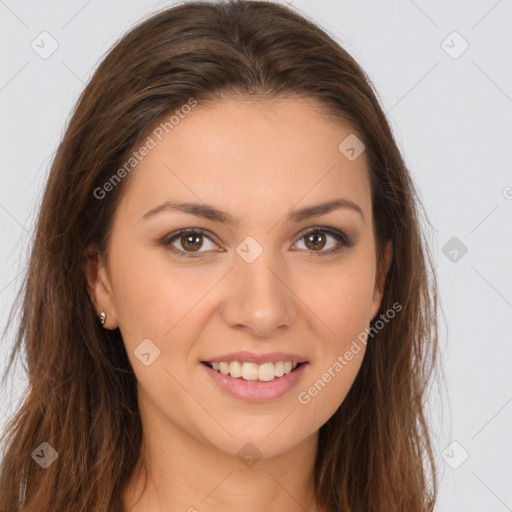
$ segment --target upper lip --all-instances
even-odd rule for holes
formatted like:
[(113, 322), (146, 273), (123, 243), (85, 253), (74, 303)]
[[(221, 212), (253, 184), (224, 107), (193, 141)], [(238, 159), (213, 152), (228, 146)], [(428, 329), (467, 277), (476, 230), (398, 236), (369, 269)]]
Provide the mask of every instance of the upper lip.
[(205, 360), (202, 362), (230, 362), (234, 361), (245, 362), (251, 362), (261, 364), (268, 362), (287, 361), (300, 363), (307, 362), (306, 358), (300, 355), (282, 352), (273, 352), (261, 354), (252, 353), (245, 351), (240, 352), (236, 352), (222, 355)]

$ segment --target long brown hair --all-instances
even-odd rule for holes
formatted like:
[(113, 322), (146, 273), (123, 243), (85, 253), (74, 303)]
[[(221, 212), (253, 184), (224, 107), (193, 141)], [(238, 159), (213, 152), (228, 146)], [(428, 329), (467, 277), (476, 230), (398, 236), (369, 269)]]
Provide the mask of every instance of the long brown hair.
[[(20, 294), (20, 322), (9, 364), (24, 350), (29, 384), (23, 402), (4, 434), (5, 449), (0, 476), (0, 509), (5, 511), (72, 512), (121, 510), (121, 495), (138, 458), (142, 439), (134, 376), (119, 330), (102, 330), (88, 294), (83, 269), (83, 250), (92, 242), (98, 242), (101, 251), (107, 250), (113, 212), (130, 177), (126, 176), (100, 200), (94, 191), (111, 179), (159, 119), (195, 98), (201, 105), (229, 94), (262, 98), (301, 97), (318, 101), (333, 119), (349, 123), (365, 144), (368, 157), (378, 262), (387, 239), (393, 240), (393, 260), (388, 273), (380, 313), (391, 309), (396, 302), (402, 310), (369, 341), (360, 372), (342, 405), (320, 429), (315, 474), (318, 505), (330, 512), (423, 512), (433, 510), (437, 492), (436, 473), (425, 407), (426, 392), (437, 364), (437, 287), (428, 245), (422, 231), (418, 195), (368, 77), (350, 55), (324, 31), (298, 12), (275, 3), (263, 1), (229, 1), (221, 2), (190, 2), (160, 11), (128, 32), (108, 53), (80, 97), (54, 159), (41, 204), (29, 264)], [(30, 455), (44, 441), (58, 452), (58, 460), (43, 471)], [(23, 509), (19, 502), (20, 490), (24, 497)]]

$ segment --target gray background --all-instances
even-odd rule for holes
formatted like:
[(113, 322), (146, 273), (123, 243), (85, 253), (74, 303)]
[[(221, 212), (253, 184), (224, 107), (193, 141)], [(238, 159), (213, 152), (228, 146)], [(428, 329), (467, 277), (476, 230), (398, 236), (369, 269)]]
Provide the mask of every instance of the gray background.
[[(512, 27), (512, 0), (450, 1), (403, 0), (377, 1), (294, 0), (294, 5), (331, 33), (365, 69), (375, 86), (417, 186), (432, 226), (424, 225), (433, 247), (442, 308), (440, 339), (447, 384), (430, 399), (435, 415), (433, 434), (442, 477), (438, 511), (493, 512), (512, 510), (512, 441), (512, 387), (510, 373), (512, 346), (508, 327), (512, 314), (512, 181), (510, 148), (512, 141), (512, 45), (509, 37)], [(108, 48), (139, 19), (173, 2), (155, 2), (79, 0), (56, 2), (0, 0), (0, 113), (1, 175), (0, 190), (0, 325), (3, 329), (25, 265), (42, 188), (52, 159), (76, 99)], [(19, 366), (13, 387), (3, 388), (0, 394), (0, 428), (12, 413), (26, 381)], [(13, 335), (0, 344), (0, 372)], [(50, 36), (39, 35), (46, 30), (59, 46), (47, 59), (39, 54), (52, 48)]]

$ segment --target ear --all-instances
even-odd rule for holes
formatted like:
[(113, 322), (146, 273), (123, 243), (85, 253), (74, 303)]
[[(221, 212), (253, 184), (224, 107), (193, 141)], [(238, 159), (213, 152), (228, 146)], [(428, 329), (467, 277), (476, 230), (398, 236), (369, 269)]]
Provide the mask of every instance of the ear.
[(379, 310), (384, 293), (384, 286), (387, 274), (389, 270), (393, 257), (393, 247), (392, 240), (388, 240), (388, 241), (383, 252), (382, 258), (378, 265), (378, 270), (375, 285), (371, 307), (370, 319), (373, 319)]
[(114, 297), (110, 280), (104, 259), (96, 244), (91, 244), (84, 250), (83, 261), (83, 267), (87, 284), (87, 291), (98, 316), (104, 310), (106, 314), (106, 319), (103, 327), (107, 329), (114, 329), (118, 327)]

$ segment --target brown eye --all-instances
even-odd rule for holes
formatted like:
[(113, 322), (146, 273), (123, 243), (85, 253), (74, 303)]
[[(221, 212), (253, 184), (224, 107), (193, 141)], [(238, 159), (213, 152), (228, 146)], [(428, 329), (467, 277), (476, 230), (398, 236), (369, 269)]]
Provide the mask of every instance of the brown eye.
[(198, 250), (202, 244), (202, 234), (185, 234), (180, 237), (180, 241), (184, 249), (194, 251)]
[(323, 249), (326, 244), (326, 237), (324, 233), (316, 232), (312, 232), (305, 236), (306, 242), (307, 247), (313, 250), (319, 250)]
[[(322, 256), (337, 253), (344, 249), (354, 245), (354, 241), (342, 232), (334, 229), (323, 227), (314, 227), (306, 231), (299, 239), (299, 241), (305, 240), (306, 249), (311, 253), (319, 253), (314, 255)], [(329, 239), (333, 239), (333, 242), (329, 242)]]
[[(200, 229), (189, 228), (170, 235), (166, 237), (161, 241), (162, 245), (176, 253), (180, 256), (190, 257), (201, 256), (202, 253), (209, 252), (212, 250), (218, 249), (218, 246), (211, 240), (209, 236)], [(211, 246), (203, 250), (205, 242), (208, 242)]]

